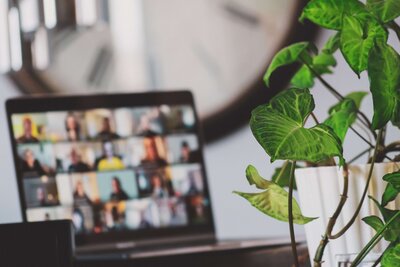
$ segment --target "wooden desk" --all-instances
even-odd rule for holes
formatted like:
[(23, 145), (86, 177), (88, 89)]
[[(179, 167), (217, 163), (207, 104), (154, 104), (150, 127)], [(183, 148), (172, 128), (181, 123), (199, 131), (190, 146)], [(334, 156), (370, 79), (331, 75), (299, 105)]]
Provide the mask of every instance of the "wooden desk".
[[(121, 260), (110, 260), (83, 262), (77, 262), (75, 266), (78, 267), (160, 267), (222, 267), (265, 267), (269, 266), (274, 267), (281, 267), (292, 266), (293, 260), (290, 246), (286, 245), (246, 248), (231, 250), (230, 249), (213, 251), (199, 252), (177, 255), (170, 256), (166, 255), (154, 257), (149, 257)], [(306, 244), (301, 244), (298, 246), (299, 256), (303, 267), (310, 266)]]

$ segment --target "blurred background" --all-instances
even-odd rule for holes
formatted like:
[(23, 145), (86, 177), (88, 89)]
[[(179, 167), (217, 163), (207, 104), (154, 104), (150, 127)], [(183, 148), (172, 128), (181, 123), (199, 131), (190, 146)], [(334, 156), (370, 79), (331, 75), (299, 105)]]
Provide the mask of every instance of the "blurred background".
[[(263, 85), (262, 77), (272, 57), (280, 48), (297, 41), (314, 41), (320, 48), (334, 32), (318, 29), (306, 23), (301, 25), (297, 20), (306, 1), (290, 0), (129, 0), (0, 0), (0, 91), (0, 156), (0, 223), (21, 221), (21, 217), (4, 105), (7, 98), (24, 95), (51, 94), (103, 93), (190, 89), (194, 94), (197, 107), (204, 128), (206, 164), (218, 237), (222, 239), (264, 237), (288, 235), (288, 226), (263, 215), (242, 199), (232, 194), (233, 190), (250, 191), (243, 172), (249, 163), (255, 165), (265, 177), (269, 178), (280, 163), (271, 164), (269, 158), (253, 137), (247, 124), (252, 108), (267, 101), (286, 86), (296, 68), (291, 67), (281, 70), (273, 77), (271, 87), (267, 88)], [(349, 90), (369, 91), (368, 81), (364, 71), (360, 80), (347, 66), (342, 56), (338, 51), (338, 65), (333, 74), (326, 77), (343, 95)], [(336, 102), (318, 82), (312, 91), (316, 102), (316, 114), (322, 121), (327, 115), (327, 109)], [(350, 133), (345, 144), (349, 158), (358, 154), (364, 146), (358, 138)], [(362, 105), (362, 110), (371, 117), (372, 101), (370, 97)], [(399, 44), (394, 39), (388, 42), (398, 50)], [(394, 138), (390, 128), (387, 133), (389, 141)], [(297, 231), (302, 234), (302, 228), (298, 226)]]

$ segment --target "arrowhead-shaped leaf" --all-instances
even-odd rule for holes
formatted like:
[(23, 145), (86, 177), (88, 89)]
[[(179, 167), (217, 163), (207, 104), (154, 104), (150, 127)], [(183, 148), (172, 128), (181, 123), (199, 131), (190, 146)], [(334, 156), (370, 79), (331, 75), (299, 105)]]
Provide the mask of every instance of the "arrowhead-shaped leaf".
[(400, 1), (398, 0), (367, 0), (367, 8), (375, 14), (380, 20), (381, 21), (385, 23), (389, 22), (400, 16)]
[(301, 88), (312, 88), (314, 85), (314, 76), (310, 70), (306, 65), (302, 65), (302, 66), (296, 73), (293, 77), (290, 82), (294, 87)]
[[(398, 239), (400, 235), (400, 217), (398, 217), (387, 229), (384, 233), (384, 236), (385, 240), (390, 241), (394, 241)], [(395, 210), (393, 210), (385, 208), (384, 207), (383, 205), (379, 204), (379, 202), (371, 196), (368, 197), (373, 201), (380, 211), (383, 217), (385, 222), (387, 222), (398, 212)]]
[(331, 29), (338, 30), (342, 29), (342, 24), (343, 16), (346, 15), (353, 17), (357, 17), (363, 20), (369, 15), (363, 4), (356, 0), (311, 0), (306, 6), (303, 10), (303, 12), (300, 18), (300, 21), (307, 19), (325, 28)]
[(393, 186), (396, 190), (400, 191), (400, 172), (392, 172), (394, 173), (390, 173), (383, 176), (383, 180), (393, 185)]
[(340, 45), (340, 33), (338, 32), (336, 33), (330, 37), (324, 46), (322, 50), (323, 52), (327, 54), (331, 54), (331, 55), (337, 51), (339, 49)]
[(256, 139), (268, 154), (271, 158), (271, 162), (278, 159), (289, 160), (298, 160), (307, 161), (315, 163), (337, 156), (342, 160), (342, 148), (340, 140), (330, 127), (321, 124), (308, 129), (304, 127), (305, 120), (314, 109), (314, 101), (309, 91), (305, 89), (292, 88), (279, 94), (272, 99), (269, 104), (262, 105), (253, 110), (250, 125), (252, 132)]
[(264, 81), (268, 87), (271, 74), (278, 68), (287, 65), (294, 63), (298, 61), (301, 55), (302, 55), (307, 58), (306, 52), (307, 48), (311, 45), (307, 42), (299, 42), (301, 43), (296, 43), (284, 48), (278, 52), (272, 60), (264, 76)]
[(259, 189), (268, 189), (270, 185), (274, 184), (270, 181), (266, 180), (262, 177), (259, 174), (257, 170), (254, 166), (250, 165), (246, 168), (246, 177), (250, 185), (254, 185)]
[(384, 222), (377, 216), (371, 215), (373, 216), (364, 217), (362, 220), (367, 224), (372, 227), (375, 231), (379, 231), (380, 229), (384, 227)]
[(398, 114), (400, 113), (400, 56), (393, 48), (388, 45), (380, 43), (377, 43), (371, 50), (369, 57), (368, 72), (370, 83), (370, 89), (372, 94), (374, 107), (374, 114), (372, 124), (373, 129), (379, 129), (385, 126), (390, 119), (395, 126), (400, 123)]
[(350, 93), (344, 97), (347, 99), (352, 99), (356, 105), (357, 109), (360, 109), (362, 101), (368, 94), (369, 93), (361, 91), (358, 91)]
[[(367, 224), (370, 226), (377, 232), (383, 228), (384, 226), (384, 222), (377, 216), (371, 215), (373, 216), (364, 217), (362, 220)], [(394, 229), (390, 227), (383, 233), (385, 240), (390, 241), (395, 241), (397, 238), (396, 234), (400, 233), (395, 231), (394, 230)]]
[(367, 69), (368, 63), (368, 57), (371, 49), (374, 45), (375, 42), (386, 42), (387, 38), (387, 32), (377, 21), (372, 18), (363, 22), (354, 17), (346, 16), (343, 19), (343, 25), (341, 33), (340, 48), (343, 55), (349, 65), (358, 76), (363, 71)]
[(400, 260), (400, 242), (393, 247), (386, 250), (383, 255), (381, 262), (380, 262), (382, 267), (395, 267), (399, 266)]
[[(252, 205), (260, 211), (269, 216), (276, 219), (281, 221), (288, 222), (288, 193), (282, 188), (276, 185), (270, 187), (270, 189), (260, 193), (252, 193), (234, 192), (249, 201), (251, 205)], [(302, 215), (299, 206), (293, 198), (293, 223), (302, 225), (305, 224), (317, 218), (306, 217)]]
[[(313, 56), (311, 61), (307, 63), (311, 66), (318, 75), (321, 75), (331, 73), (330, 67), (337, 65), (336, 59), (332, 55), (338, 48), (339, 44), (338, 40), (339, 40), (338, 34), (336, 34), (330, 38), (319, 55)], [(314, 85), (314, 80), (315, 76), (305, 63), (296, 73), (293, 77), (290, 82), (294, 87), (301, 88), (306, 88), (311, 89)]]
[(388, 183), (382, 196), (381, 205), (384, 207), (390, 202), (394, 200), (396, 200), (395, 199), (399, 193), (399, 192), (392, 184)]
[(330, 109), (329, 112), (330, 116), (325, 120), (324, 124), (332, 128), (333, 130), (343, 143), (346, 134), (350, 126), (355, 122), (357, 114), (357, 108), (355, 103), (352, 99), (344, 99)]
[(394, 200), (400, 192), (400, 172), (393, 172), (395, 173), (390, 173), (385, 175), (383, 178), (384, 181), (388, 182), (388, 183), (385, 190), (383, 195), (382, 196), (382, 204), (381, 204), (384, 208), (389, 202)]
[[(283, 188), (276, 184), (272, 182), (268, 181), (266, 185), (266, 190), (260, 193), (252, 193), (234, 192), (247, 200), (256, 208), (267, 215), (278, 220), (288, 222), (288, 193)], [(293, 215), (293, 219), (294, 223), (299, 224), (305, 224), (315, 219), (303, 216), (297, 201), (293, 199), (292, 205)], [(249, 181), (259, 187), (260, 181), (267, 181), (260, 176), (255, 168), (251, 166), (249, 172), (246, 171), (246, 175), (250, 174), (251, 178), (247, 177)], [(262, 184), (260, 187), (265, 187)]]

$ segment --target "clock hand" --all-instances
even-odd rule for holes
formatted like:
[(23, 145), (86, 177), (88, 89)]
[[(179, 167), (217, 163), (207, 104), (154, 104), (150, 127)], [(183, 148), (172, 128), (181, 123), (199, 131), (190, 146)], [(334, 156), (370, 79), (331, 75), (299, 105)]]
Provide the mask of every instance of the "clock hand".
[(245, 24), (247, 24), (251, 26), (259, 26), (260, 24), (260, 20), (258, 16), (253, 12), (249, 10), (245, 10), (243, 6), (238, 6), (240, 5), (232, 3), (228, 3), (223, 5), (223, 9), (233, 18)]
[(108, 47), (106, 46), (102, 46), (99, 50), (94, 61), (91, 69), (87, 78), (87, 84), (91, 86), (94, 89), (104, 89), (104, 86), (102, 86), (104, 83), (106, 75), (105, 74), (109, 68), (108, 67), (110, 64), (112, 55)]

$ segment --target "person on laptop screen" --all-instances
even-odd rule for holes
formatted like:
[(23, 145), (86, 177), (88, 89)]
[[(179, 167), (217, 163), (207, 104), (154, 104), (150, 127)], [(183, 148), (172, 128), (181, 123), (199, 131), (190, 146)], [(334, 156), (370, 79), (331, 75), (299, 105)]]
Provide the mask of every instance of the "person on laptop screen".
[(128, 200), (128, 195), (122, 187), (121, 182), (119, 178), (115, 176), (115, 178), (114, 176), (111, 183), (112, 187), (112, 192), (110, 196), (110, 200), (113, 201), (119, 201)]
[(32, 124), (32, 120), (28, 117), (24, 118), (22, 123), (23, 133), (20, 137), (17, 138), (17, 143), (38, 143), (39, 141), (39, 139), (34, 136), (32, 132), (33, 132)]
[(102, 144), (103, 151), (103, 155), (98, 159), (97, 160), (97, 170), (101, 171), (108, 170), (117, 170), (124, 169), (125, 167), (120, 157), (115, 154), (114, 149), (112, 142), (107, 141)]
[(120, 138), (120, 136), (114, 132), (112, 131), (111, 127), (110, 118), (108, 117), (104, 117), (102, 120), (102, 128), (100, 132), (98, 133), (97, 138), (98, 139), (103, 141), (107, 141)]

